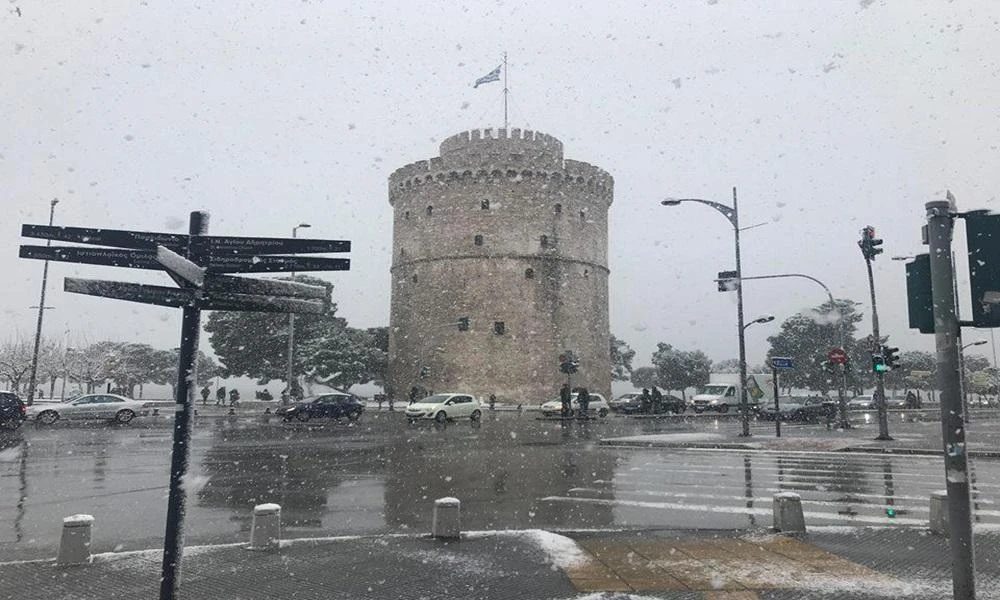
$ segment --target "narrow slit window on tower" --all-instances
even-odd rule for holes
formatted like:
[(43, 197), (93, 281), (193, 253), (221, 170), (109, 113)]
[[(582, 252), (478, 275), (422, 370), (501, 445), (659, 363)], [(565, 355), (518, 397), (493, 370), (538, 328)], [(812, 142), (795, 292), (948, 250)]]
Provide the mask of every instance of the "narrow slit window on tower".
[(586, 212), (585, 210), (581, 210), (579, 214), (580, 214), (580, 220), (586, 222)]
[(584, 270), (583, 274), (584, 278), (589, 278), (589, 269), (584, 269)]
[(490, 200), (485, 198), (481, 200), (481, 209), (484, 210), (489, 210), (490, 208)]
[(534, 277), (534, 272), (533, 268), (528, 267), (530, 268), (525, 269), (524, 274), (525, 278), (528, 279), (533, 279)]
[(406, 253), (405, 248), (403, 248), (401, 247), (399, 252), (400, 256), (401, 257), (405, 257)]
[(557, 214), (561, 214), (562, 212), (562, 203), (558, 203), (554, 205), (554, 213)]
[(505, 335), (505, 323), (502, 321), (494, 321), (494, 331), (495, 335)]
[(404, 217), (403, 215), (404, 220), (409, 220), (410, 216), (410, 210), (409, 212), (408, 210), (404, 212)]
[(426, 216), (430, 217), (431, 216), (432, 216), (433, 211), (433, 207), (430, 205), (428, 205), (425, 210)]
[(549, 241), (548, 236), (544, 234), (540, 236), (540, 244), (541, 248), (548, 248), (549, 246)]
[(412, 281), (413, 283), (417, 283), (418, 281), (418, 276), (416, 273), (412, 275)]
[(484, 241), (483, 236), (484, 235), (478, 234), (474, 236), (474, 242), (476, 246), (482, 246)]

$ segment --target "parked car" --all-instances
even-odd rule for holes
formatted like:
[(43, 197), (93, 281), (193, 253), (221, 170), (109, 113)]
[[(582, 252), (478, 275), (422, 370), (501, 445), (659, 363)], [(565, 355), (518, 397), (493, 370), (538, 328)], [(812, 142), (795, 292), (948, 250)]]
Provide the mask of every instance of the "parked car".
[[(593, 415), (600, 417), (605, 417), (610, 413), (610, 408), (607, 402), (601, 394), (595, 393), (589, 393), (588, 416)], [(559, 398), (543, 403), (540, 408), (544, 416), (560, 416), (562, 408), (561, 400)], [(576, 416), (579, 410), (578, 394), (574, 392), (571, 399), (570, 414), (567, 416)]]
[(413, 422), (419, 419), (433, 419), (441, 424), (449, 420), (468, 418), (474, 421), (481, 419), (482, 409), (477, 399), (473, 395), (454, 393), (443, 393), (432, 395), (415, 401), (406, 407), (405, 414), (409, 421)]
[(628, 394), (628, 396), (635, 396), (624, 400), (618, 399), (617, 411), (613, 401), (609, 404), (611, 409), (625, 414), (660, 414), (670, 412), (677, 414), (685, 412), (686, 408), (686, 404), (683, 399), (677, 397), (672, 395), (663, 395), (658, 403), (654, 404), (650, 398), (647, 405), (643, 407), (643, 402), (641, 394)]
[(361, 400), (352, 394), (344, 393), (327, 393), (308, 397), (297, 403), (277, 408), (275, 414), (282, 417), (286, 422), (295, 419), (305, 422), (315, 418), (322, 418), (339, 419), (345, 417), (352, 421), (359, 419), (365, 409)]
[(847, 403), (848, 410), (869, 410), (874, 408), (874, 400), (872, 395), (860, 395), (850, 399)]
[[(635, 405), (637, 399), (641, 397), (641, 393), (626, 393), (613, 400), (608, 401), (609, 409), (615, 412), (628, 412), (628, 408)], [(622, 410), (623, 405), (626, 409)]]
[(130, 423), (136, 416), (145, 416), (149, 414), (151, 403), (130, 399), (116, 394), (100, 393), (98, 394), (86, 394), (74, 397), (58, 403), (36, 403), (27, 408), (27, 417), (43, 425), (50, 425), (61, 419), (71, 420), (84, 419), (109, 420), (122, 424)]
[(9, 429), (17, 429), (27, 417), (26, 407), (17, 394), (9, 391), (0, 391), (0, 428)]
[(823, 420), (836, 414), (838, 404), (835, 400), (819, 397), (804, 398), (800, 397), (789, 397), (779, 399), (779, 412), (775, 411), (773, 404), (761, 406), (758, 412), (758, 418), (764, 420), (774, 420), (778, 416), (783, 421), (790, 421), (813, 422)]

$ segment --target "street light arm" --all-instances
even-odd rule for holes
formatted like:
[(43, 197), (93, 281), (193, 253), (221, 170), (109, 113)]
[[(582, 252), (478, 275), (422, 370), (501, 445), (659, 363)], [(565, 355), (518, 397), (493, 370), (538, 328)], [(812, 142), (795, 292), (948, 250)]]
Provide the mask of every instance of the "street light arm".
[(661, 205), (670, 206), (676, 205), (682, 202), (694, 202), (707, 205), (715, 209), (726, 217), (735, 228), (738, 228), (738, 220), (736, 211), (732, 207), (716, 202), (702, 199), (692, 198), (685, 198), (679, 199), (669, 198), (662, 201)]

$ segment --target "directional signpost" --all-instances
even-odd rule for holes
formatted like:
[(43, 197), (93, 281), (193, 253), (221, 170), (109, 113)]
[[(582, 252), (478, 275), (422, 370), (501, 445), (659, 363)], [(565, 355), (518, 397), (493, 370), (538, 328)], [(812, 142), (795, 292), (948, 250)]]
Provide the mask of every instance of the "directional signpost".
[(329, 288), (292, 282), (239, 277), (227, 274), (298, 271), (349, 270), (350, 259), (294, 256), (303, 253), (338, 253), (351, 251), (350, 241), (334, 240), (207, 236), (208, 213), (192, 212), (188, 235), (164, 233), (36, 225), (22, 225), (22, 236), (93, 246), (21, 246), (19, 256), (25, 258), (165, 271), (179, 286), (171, 287), (102, 280), (65, 278), (64, 291), (129, 301), (182, 308), (183, 312), (171, 469), (160, 593), (160, 600), (173, 600), (176, 595), (182, 551), (183, 524), (186, 498), (182, 483), (187, 471), (190, 441), (195, 360), (197, 352), (201, 310), (213, 310), (324, 313), (331, 305)]
[(779, 381), (778, 370), (794, 369), (793, 359), (789, 357), (772, 357), (771, 359), (775, 414), (775, 424), (776, 438), (781, 436), (780, 426), (781, 418), (779, 404)]

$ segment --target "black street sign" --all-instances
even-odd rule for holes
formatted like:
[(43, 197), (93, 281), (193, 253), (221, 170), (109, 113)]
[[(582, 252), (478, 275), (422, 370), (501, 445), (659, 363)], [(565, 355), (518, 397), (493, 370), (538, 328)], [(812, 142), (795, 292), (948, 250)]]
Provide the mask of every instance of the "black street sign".
[[(995, 303), (997, 292), (1000, 292), (1000, 215), (984, 214), (969, 214), (965, 216), (970, 280), (972, 315), (973, 327), (1000, 327), (1000, 305)], [(929, 274), (925, 295), (930, 296)]]
[(154, 249), (159, 244), (178, 251), (185, 249), (189, 239), (189, 235), (150, 232), (130, 231), (107, 229), (52, 226), (23, 224), (22, 229), (22, 236), (27, 237), (129, 249)]
[(133, 250), (113, 248), (100, 248), (22, 245), (19, 254), (20, 258), (26, 258), (132, 268), (160, 270), (164, 268), (157, 260), (155, 250)]
[(156, 305), (176, 307), (195, 306), (196, 299), (195, 290), (124, 282), (101, 280), (92, 280), (66, 277), (64, 281), (64, 291), (69, 292)]
[(68, 292), (169, 307), (189, 307), (204, 310), (276, 312), (289, 313), (308, 313), (319, 314), (327, 309), (330, 303), (322, 299), (305, 299), (265, 294), (216, 293), (204, 294), (197, 290), (186, 288), (178, 288), (113, 281), (72, 278), (65, 278), (64, 290)]
[[(132, 249), (21, 245), (19, 256), (24, 258), (154, 270), (166, 270), (157, 259), (156, 249), (140, 250)], [(208, 256), (204, 261), (207, 273), (255, 273), (301, 271), (350, 270), (350, 259), (306, 256), (260, 256), (235, 254), (222, 256)]]
[[(166, 247), (176, 252), (183, 252), (189, 242), (190, 235), (92, 228), (67, 227), (24, 224), (22, 228), (22, 236), (50, 240), (129, 249), (155, 249), (157, 245)], [(333, 240), (228, 236), (196, 236), (192, 250), (194, 254), (227, 254), (262, 255), (312, 253), (343, 253), (351, 251), (351, 242), (347, 240)]]
[(203, 289), (208, 293), (228, 293), (257, 294), (329, 300), (330, 294), (329, 289), (325, 287), (305, 284), (296, 282), (270, 279), (245, 278), (237, 276), (223, 275), (210, 275), (205, 278)]

